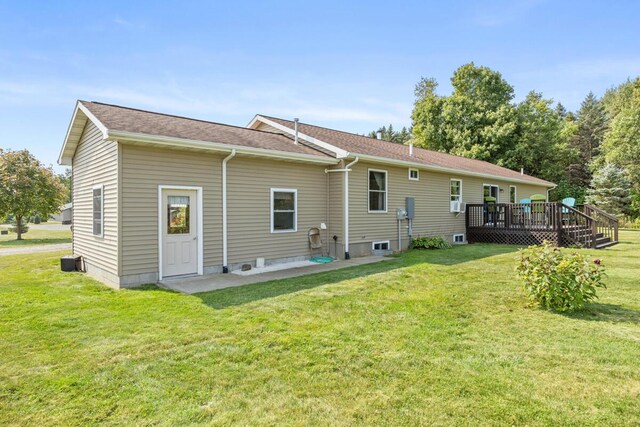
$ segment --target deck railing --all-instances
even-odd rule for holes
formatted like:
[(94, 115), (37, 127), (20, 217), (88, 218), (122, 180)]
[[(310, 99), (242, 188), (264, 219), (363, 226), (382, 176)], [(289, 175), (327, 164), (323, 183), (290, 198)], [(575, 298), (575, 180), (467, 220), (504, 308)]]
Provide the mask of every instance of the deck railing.
[(617, 219), (604, 211), (589, 205), (584, 205), (581, 210), (559, 203), (542, 202), (538, 203), (466, 204), (466, 223), (469, 241), (481, 241), (502, 243), (531, 244), (539, 243), (543, 240), (548, 240), (560, 246), (576, 245), (584, 247), (596, 247), (599, 239), (609, 238), (611, 242), (617, 242)]

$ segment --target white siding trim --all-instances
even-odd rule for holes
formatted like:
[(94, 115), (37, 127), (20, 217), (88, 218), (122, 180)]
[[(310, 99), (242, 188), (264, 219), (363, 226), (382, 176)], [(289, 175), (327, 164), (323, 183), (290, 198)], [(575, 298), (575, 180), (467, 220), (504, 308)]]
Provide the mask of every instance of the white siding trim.
[[(334, 145), (317, 139), (303, 133), (298, 130), (298, 138), (330, 151), (334, 153), (337, 158), (345, 158), (349, 156), (349, 152)], [(259, 121), (291, 135), (295, 137), (295, 130), (268, 119), (257, 114), (247, 126), (249, 128), (255, 128), (256, 123)]]
[[(386, 214), (388, 211), (389, 194), (388, 193), (389, 184), (388, 180), (389, 176), (388, 170), (368, 168), (367, 171), (367, 212), (371, 214)], [(370, 210), (370, 172), (383, 172), (385, 175), (385, 192), (384, 190), (385, 198), (385, 210), (373, 210), (375, 211)]]
[[(283, 188), (270, 188), (270, 229), (272, 234), (297, 232), (298, 203), (298, 198), (297, 189)], [(283, 192), (294, 193), (294, 228), (291, 230), (275, 230), (273, 220), (274, 222), (274, 192)]]
[(158, 280), (163, 280), (163, 256), (162, 233), (164, 225), (162, 219), (163, 202), (162, 197), (163, 190), (167, 189), (196, 191), (197, 195), (198, 209), (197, 208), (198, 216), (197, 232), (198, 240), (198, 248), (197, 271), (197, 275), (203, 275), (204, 245), (204, 231), (203, 224), (204, 220), (203, 213), (203, 188), (198, 186), (164, 185), (158, 185), (158, 229)]

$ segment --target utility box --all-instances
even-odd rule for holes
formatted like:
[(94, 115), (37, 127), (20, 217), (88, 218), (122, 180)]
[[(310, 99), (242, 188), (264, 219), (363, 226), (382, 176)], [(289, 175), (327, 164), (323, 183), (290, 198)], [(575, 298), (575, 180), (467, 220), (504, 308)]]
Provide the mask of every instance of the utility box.
[(397, 220), (403, 220), (407, 219), (407, 212), (405, 209), (401, 208), (397, 208), (396, 212), (396, 216)]
[(81, 257), (71, 256), (64, 256), (60, 258), (61, 266), (61, 271), (68, 272), (76, 271), (79, 270), (79, 266)]
[(406, 197), (405, 201), (406, 205), (406, 218), (411, 220), (414, 219), (415, 213), (415, 199), (412, 197)]

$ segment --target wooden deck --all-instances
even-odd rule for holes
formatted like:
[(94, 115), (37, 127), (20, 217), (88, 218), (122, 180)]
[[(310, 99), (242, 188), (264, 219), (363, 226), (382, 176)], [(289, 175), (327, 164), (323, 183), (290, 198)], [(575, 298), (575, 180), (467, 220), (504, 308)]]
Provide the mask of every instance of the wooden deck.
[(595, 248), (599, 249), (616, 244), (618, 240), (618, 220), (613, 216), (593, 206), (585, 205), (574, 208), (558, 203), (546, 203), (510, 204), (468, 204), (465, 208), (467, 239), (470, 243), (491, 243), (514, 244), (525, 246), (542, 243), (545, 239), (558, 246), (573, 246)]

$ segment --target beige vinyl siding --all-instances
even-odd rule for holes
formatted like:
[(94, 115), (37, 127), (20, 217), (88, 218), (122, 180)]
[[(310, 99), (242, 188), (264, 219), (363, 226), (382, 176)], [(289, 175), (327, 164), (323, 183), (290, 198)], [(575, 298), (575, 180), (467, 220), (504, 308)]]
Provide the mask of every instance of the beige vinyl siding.
[[(441, 235), (450, 238), (455, 233), (465, 233), (465, 214), (450, 213), (450, 179), (462, 179), (462, 201), (466, 203), (481, 203), (483, 199), (483, 184), (494, 184), (504, 190), (500, 195), (500, 202), (508, 202), (509, 192), (509, 185), (517, 185), (517, 199), (524, 198), (536, 193), (546, 194), (546, 188), (527, 184), (511, 183), (507, 180), (479, 178), (431, 171), (420, 169), (420, 181), (408, 180), (408, 168), (371, 163), (359, 162), (350, 174), (350, 242), (354, 244), (379, 240), (397, 240), (398, 233), (396, 217), (396, 208), (405, 208), (405, 197), (415, 197), (415, 218), (413, 222), (413, 236), (426, 235), (424, 236)], [(387, 170), (387, 213), (368, 213), (368, 169)], [(408, 238), (408, 232), (405, 221), (401, 230), (403, 240)]]
[[(229, 263), (234, 264), (254, 261), (258, 257), (269, 259), (276, 259), (309, 255), (308, 230), (313, 227), (319, 227), (322, 222), (327, 222), (327, 201), (326, 197), (327, 179), (323, 166), (281, 161), (242, 157), (236, 157), (228, 163), (228, 201)], [(297, 189), (297, 232), (271, 233), (271, 188)], [(321, 234), (322, 240), (326, 241), (327, 233), (324, 229)]]
[[(96, 267), (113, 276), (104, 278), (113, 282), (117, 282), (118, 268), (118, 149), (117, 143), (104, 140), (101, 132), (90, 120), (86, 125), (73, 159), (73, 246), (75, 254), (83, 256), (88, 269)], [(93, 236), (93, 187), (103, 184), (103, 237)]]
[(122, 275), (132, 275), (158, 272), (158, 185), (203, 187), (203, 200), (204, 266), (220, 265), (222, 261), (221, 236), (222, 231), (221, 220), (221, 164), (222, 156), (198, 152), (159, 149), (147, 147), (123, 144), (121, 148), (122, 199)]

